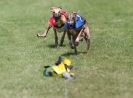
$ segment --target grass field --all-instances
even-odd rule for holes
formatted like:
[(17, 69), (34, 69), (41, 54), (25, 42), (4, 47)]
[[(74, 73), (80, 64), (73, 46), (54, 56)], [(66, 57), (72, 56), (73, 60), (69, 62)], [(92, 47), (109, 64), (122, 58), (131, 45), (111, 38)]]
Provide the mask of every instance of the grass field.
[[(0, 0), (0, 98), (133, 98), (133, 6), (133, 0), (69, 0)], [(67, 38), (65, 40), (65, 46), (57, 49), (52, 47), (54, 43), (54, 35), (51, 29), (46, 39), (42, 38), (36, 38), (36, 33), (44, 31), (48, 19), (50, 15), (49, 8), (52, 6), (57, 6), (57, 5), (61, 6), (65, 8), (69, 11), (79, 11), (81, 15), (85, 16), (88, 21), (89, 21), (91, 34), (91, 49), (87, 55), (80, 53), (77, 56), (66, 53), (74, 51), (69, 48)], [(72, 60), (73, 65), (79, 66), (74, 72), (78, 78), (76, 80), (66, 81), (63, 79), (48, 78), (43, 76), (43, 65), (54, 64), (55, 59), (60, 55), (64, 55), (68, 57)], [(84, 44), (83, 44), (78, 47), (79, 52), (84, 51)], [(67, 88), (65, 88), (65, 84), (67, 84)]]

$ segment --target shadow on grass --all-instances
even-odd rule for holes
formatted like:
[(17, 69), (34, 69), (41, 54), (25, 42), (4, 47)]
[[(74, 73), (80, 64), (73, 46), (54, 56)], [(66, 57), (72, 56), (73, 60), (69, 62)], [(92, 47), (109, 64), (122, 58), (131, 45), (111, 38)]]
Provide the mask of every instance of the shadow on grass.
[(46, 45), (48, 46), (46, 47), (53, 48), (65, 47), (67, 45), (64, 45), (56, 47), (56, 45), (52, 44), (48, 44), (50, 45)]
[(88, 52), (78, 52), (77, 54), (74, 52), (66, 52), (68, 53), (64, 53), (60, 56), (72, 56), (70, 55), (76, 56), (80, 54), (86, 54)]
[(51, 48), (55, 48), (57, 47), (53, 44), (49, 44), (51, 45), (47, 45), (47, 47)]

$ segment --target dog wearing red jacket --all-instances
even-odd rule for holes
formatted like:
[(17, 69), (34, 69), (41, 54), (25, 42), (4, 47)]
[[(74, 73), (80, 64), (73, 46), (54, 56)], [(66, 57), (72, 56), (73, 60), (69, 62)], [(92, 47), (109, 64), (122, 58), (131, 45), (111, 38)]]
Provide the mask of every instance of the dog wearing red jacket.
[[(39, 34), (38, 32), (37, 36), (40, 37), (46, 37), (51, 27), (52, 28), (53, 28), (54, 33), (55, 37), (55, 45), (56, 47), (64, 45), (63, 44), (66, 33), (66, 29), (64, 27), (65, 21), (66, 23), (67, 12), (63, 9), (60, 7), (52, 7), (50, 11), (52, 12), (52, 16), (50, 18), (48, 22), (48, 25), (46, 30), (43, 34)], [(57, 32), (63, 32), (59, 45), (58, 42), (58, 37)]]

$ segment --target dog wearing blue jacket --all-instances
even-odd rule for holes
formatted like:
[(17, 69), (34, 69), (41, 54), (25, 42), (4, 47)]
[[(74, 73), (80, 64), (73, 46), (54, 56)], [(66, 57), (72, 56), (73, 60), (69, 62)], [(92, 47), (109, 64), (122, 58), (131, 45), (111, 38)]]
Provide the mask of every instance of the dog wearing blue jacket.
[(78, 45), (80, 40), (84, 38), (86, 42), (87, 46), (87, 53), (90, 47), (90, 34), (88, 25), (86, 19), (81, 16), (75, 12), (71, 12), (73, 13), (69, 13), (67, 19), (66, 23), (65, 24), (65, 28), (67, 31), (69, 42), (72, 49), (74, 49), (76, 54), (77, 54), (77, 48), (76, 48)]

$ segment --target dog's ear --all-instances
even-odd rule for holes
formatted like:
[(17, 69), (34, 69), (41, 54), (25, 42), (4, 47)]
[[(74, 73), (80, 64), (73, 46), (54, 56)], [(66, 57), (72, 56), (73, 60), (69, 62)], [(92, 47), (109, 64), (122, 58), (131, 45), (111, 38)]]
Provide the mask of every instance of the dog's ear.
[(58, 8), (63, 9), (61, 6), (58, 6)]
[(54, 12), (54, 9), (58, 8), (56, 7), (51, 7), (50, 10), (50, 12)]
[(51, 7), (50, 10), (50, 12), (53, 12), (53, 7)]
[(75, 11), (71, 12), (74, 14), (77, 14), (77, 12)]
[(52, 10), (50, 10), (50, 12), (55, 12)]
[(57, 9), (58, 8), (54, 6), (49, 9), (52, 10)]
[(62, 7), (51, 7), (50, 10), (52, 12), (54, 12), (55, 9), (62, 10)]
[(54, 9), (58, 7), (52, 7), (49, 9)]
[(52, 7), (49, 9), (62, 9), (62, 7), (60, 6), (56, 7)]
[(77, 13), (78, 12), (74, 11), (72, 12), (75, 17), (76, 17)]

